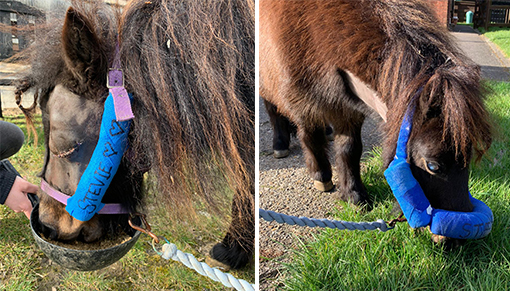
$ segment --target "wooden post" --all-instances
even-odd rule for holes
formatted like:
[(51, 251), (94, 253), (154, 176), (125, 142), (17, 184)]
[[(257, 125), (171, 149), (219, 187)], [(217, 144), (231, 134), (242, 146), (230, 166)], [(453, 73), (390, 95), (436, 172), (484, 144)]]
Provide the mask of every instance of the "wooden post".
[(486, 11), (486, 17), (485, 21), (484, 26), (485, 31), (488, 31), (488, 28), (490, 24), (491, 14), (492, 0), (488, 0), (486, 6), (487, 4)]
[(0, 118), (3, 118), (2, 110), (1, 97), (1, 89), (0, 91)]

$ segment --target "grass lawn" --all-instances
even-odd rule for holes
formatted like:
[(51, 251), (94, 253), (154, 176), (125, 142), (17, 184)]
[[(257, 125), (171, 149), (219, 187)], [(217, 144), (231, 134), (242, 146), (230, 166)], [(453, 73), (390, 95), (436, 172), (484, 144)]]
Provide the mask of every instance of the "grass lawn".
[(508, 58), (510, 58), (510, 28), (508, 28), (490, 27), (488, 31), (487, 30), (486, 32), (484, 28), (478, 28), (478, 30), (492, 42), (499, 46), (506, 56)]
[[(284, 288), (288, 290), (510, 290), (510, 174), (508, 170), (510, 166), (510, 83), (498, 82), (487, 82), (493, 92), (486, 101), (487, 106), (498, 129), (489, 154), (480, 164), (472, 167), (470, 178), (470, 189), (473, 196), (485, 202), (493, 211), (495, 218), (492, 232), (488, 237), (478, 240), (471, 240), (455, 250), (448, 252), (431, 242), (430, 232), (412, 229), (406, 224), (398, 224), (395, 229), (384, 233), (377, 231), (352, 231), (325, 230), (309, 241), (301, 241), (301, 248), (292, 254), (292, 263), (283, 266), (288, 277)], [(363, 179), (368, 191), (374, 198), (374, 210), (359, 214), (351, 204), (339, 202), (342, 211), (335, 211), (335, 219), (350, 221), (374, 221), (378, 219), (391, 220), (394, 215), (390, 213), (393, 205), (393, 197), (383, 177), (380, 149), (375, 149), (364, 161)]]
[[(17, 214), (4, 206), (0, 206), (0, 290), (178, 290), (229, 290), (220, 284), (200, 275), (179, 263), (162, 259), (153, 250), (148, 236), (143, 235), (125, 257), (107, 268), (91, 272), (79, 272), (65, 269), (51, 262), (36, 245), (31, 233), (28, 219), (22, 214)], [(147, 195), (147, 207), (148, 220), (155, 234), (164, 236), (171, 242), (175, 243), (180, 250), (191, 253), (200, 260), (204, 260), (206, 254), (213, 243), (221, 240), (226, 227), (224, 223), (219, 222), (219, 218), (202, 211), (196, 223), (188, 222), (169, 217), (170, 211), (157, 202), (153, 190), (149, 189)], [(44, 146), (40, 116), (38, 116), (36, 125), (39, 136), (38, 147), (34, 146), (33, 138), (27, 139), (20, 152), (9, 159), (19, 172), (32, 183), (39, 184), (39, 179), (35, 176), (43, 167)], [(232, 275), (252, 283), (255, 281), (253, 267), (246, 267), (239, 271), (231, 271)], [(23, 116), (9, 116), (4, 119), (17, 124), (27, 133)]]

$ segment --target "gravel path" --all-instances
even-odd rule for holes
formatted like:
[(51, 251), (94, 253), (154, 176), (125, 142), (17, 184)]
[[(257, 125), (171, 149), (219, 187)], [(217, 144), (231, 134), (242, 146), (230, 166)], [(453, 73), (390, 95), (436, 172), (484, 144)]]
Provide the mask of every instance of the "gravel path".
[[(292, 139), (289, 156), (283, 159), (275, 159), (272, 155), (272, 130), (270, 122), (261, 99), (260, 100), (260, 125), (259, 129), (260, 137), (259, 149), (260, 153), (260, 178), (259, 182), (260, 208), (271, 210), (291, 215), (319, 218), (330, 218), (329, 214), (335, 206), (335, 192), (323, 193), (313, 188), (313, 182), (307, 171), (299, 142), (296, 138)], [(279, 224), (275, 222), (269, 223), (260, 219), (260, 265), (259, 269), (260, 283), (260, 290), (279, 290), (286, 275), (282, 271), (282, 262), (290, 262), (292, 250), (298, 246), (298, 239), (310, 239), (314, 233), (318, 233), (321, 230)], [(376, 125), (382, 120), (378, 117), (367, 119), (363, 127), (362, 135), (365, 153), (380, 141), (380, 135)], [(337, 179), (334, 171), (333, 182)]]

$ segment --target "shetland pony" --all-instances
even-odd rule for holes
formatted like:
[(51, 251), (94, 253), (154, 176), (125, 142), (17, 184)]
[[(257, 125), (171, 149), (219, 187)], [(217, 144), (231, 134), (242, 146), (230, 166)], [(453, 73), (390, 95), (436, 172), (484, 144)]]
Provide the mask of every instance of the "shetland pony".
[(414, 110), (411, 135), (408, 145), (408, 158), (413, 174), (420, 184), (432, 207), (457, 211), (469, 211), (473, 209), (468, 193), (468, 167), (474, 153), (478, 160), (491, 145), (491, 129), (482, 98), (479, 68), (456, 48), (446, 29), (437, 23), (425, 2), (414, 0), (407, 1), (393, 0), (278, 1), (260, 0), (260, 96), (278, 108), (278, 113), (290, 119), (296, 126), (309, 171), (318, 190), (328, 191), (333, 188), (331, 166), (327, 155), (324, 129), (325, 121), (333, 125), (335, 135), (336, 167), (338, 171), (338, 191), (343, 200), (359, 204), (369, 203), (371, 199), (362, 183), (360, 175), (360, 159), (362, 152), (361, 129), (366, 115), (376, 112), (386, 121), (384, 126), (383, 159), (385, 167), (393, 160), (399, 129), (407, 109)]
[[(77, 2), (67, 11), (64, 21), (34, 44), (31, 57), (32, 71), (18, 83), (17, 94), (33, 89), (40, 101), (44, 130), (46, 153), (41, 177), (59, 191), (72, 195), (97, 143), (103, 104), (107, 96), (106, 78), (118, 42), (126, 90), (132, 94), (132, 107), (135, 115), (129, 136), (129, 147), (114, 178), (103, 199), (104, 203), (121, 203), (134, 212), (139, 209), (143, 196), (142, 189), (143, 173), (150, 170), (158, 182), (157, 199), (169, 204), (169, 210), (185, 218), (192, 216), (193, 204), (197, 199), (212, 211), (221, 209), (214, 203), (230, 188), (234, 191), (230, 226), (224, 239), (211, 250), (212, 257), (234, 268), (241, 268), (252, 258), (254, 247), (254, 1), (213, 1), (191, 0), (187, 1), (153, 0), (147, 1), (133, 1), (120, 12), (100, 2), (90, 3)], [(76, 220), (65, 211), (64, 205), (41, 193), (39, 218), (49, 237), (61, 240), (81, 239), (87, 242), (96, 240), (128, 220), (126, 215), (95, 215), (91, 220), (84, 222)]]

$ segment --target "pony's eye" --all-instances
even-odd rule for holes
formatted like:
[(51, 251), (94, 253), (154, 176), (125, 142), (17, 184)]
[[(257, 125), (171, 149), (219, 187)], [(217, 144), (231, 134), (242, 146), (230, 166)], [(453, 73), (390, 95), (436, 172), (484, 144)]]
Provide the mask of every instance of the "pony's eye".
[(434, 173), (439, 173), (440, 171), (440, 167), (439, 163), (432, 161), (428, 161), (426, 164), (427, 167), (429, 171), (433, 172)]
[(75, 145), (67, 150), (63, 151), (56, 152), (50, 149), (50, 151), (53, 155), (54, 156), (58, 158), (67, 158), (77, 150), (83, 143), (84, 142), (76, 142)]

